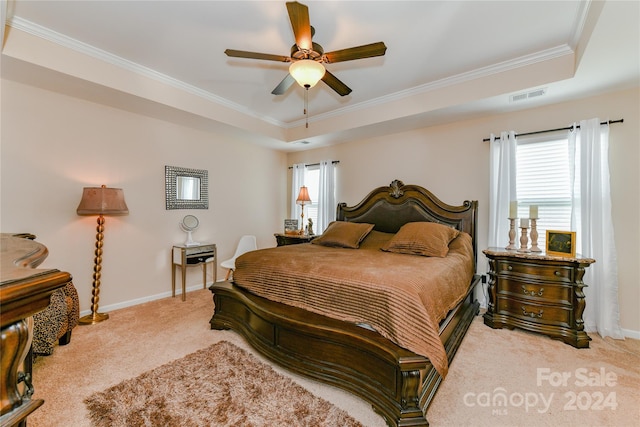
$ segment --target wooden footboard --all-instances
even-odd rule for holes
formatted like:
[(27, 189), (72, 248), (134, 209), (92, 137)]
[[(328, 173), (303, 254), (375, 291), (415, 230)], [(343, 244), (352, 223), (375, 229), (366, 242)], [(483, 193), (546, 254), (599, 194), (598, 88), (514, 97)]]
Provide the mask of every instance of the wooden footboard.
[[(231, 329), (243, 335), (254, 348), (271, 360), (288, 369), (349, 391), (367, 401), (393, 426), (427, 426), (426, 411), (442, 379), (427, 358), (415, 354), (396, 345), (375, 332), (350, 323), (340, 321), (255, 296), (235, 287), (232, 282), (219, 282), (211, 286), (215, 308), (214, 314), (210, 322), (212, 329)], [(475, 276), (465, 300), (451, 312), (441, 325), (440, 334), (450, 362), (455, 354), (479, 306), (473, 297), (473, 290), (480, 280), (479, 276)]]

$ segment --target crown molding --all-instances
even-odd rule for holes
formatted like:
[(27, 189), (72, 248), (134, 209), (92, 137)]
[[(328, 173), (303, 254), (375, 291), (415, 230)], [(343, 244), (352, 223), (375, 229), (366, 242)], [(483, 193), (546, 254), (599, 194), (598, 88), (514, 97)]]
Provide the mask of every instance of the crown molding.
[[(309, 122), (319, 121), (346, 114), (351, 113), (385, 104), (391, 102), (408, 98), (414, 96), (423, 94), (498, 74), (512, 70), (521, 68), (548, 61), (568, 55), (573, 55), (574, 51), (567, 43), (559, 46), (534, 53), (510, 60), (451, 76), (401, 91), (356, 104), (340, 108), (330, 112), (317, 114), (309, 118)], [(293, 128), (304, 124), (304, 120), (297, 120), (299, 121), (289, 123), (288, 127)]]
[[(6, 23), (11, 27), (80, 53), (93, 57), (107, 63), (155, 80), (222, 106), (282, 128), (291, 129), (304, 125), (305, 119), (285, 123), (270, 117), (259, 116), (243, 106), (184, 82), (90, 45), (19, 17), (14, 16)], [(329, 112), (317, 114), (309, 118), (309, 122), (316, 122), (339, 116), (348, 113), (353, 113), (382, 105), (391, 102), (408, 98), (508, 71), (551, 60), (562, 56), (575, 54), (569, 43), (559, 46), (499, 63), (451, 76), (388, 95), (340, 108)], [(577, 22), (575, 32), (581, 32), (581, 25)]]
[(11, 27), (24, 32), (72, 50), (126, 70), (155, 80), (167, 85), (199, 97), (211, 102), (236, 111), (256, 119), (262, 120), (276, 126), (283, 127), (284, 123), (269, 117), (258, 116), (247, 108), (192, 85), (126, 59), (67, 36), (40, 25), (16, 16), (14, 16), (6, 23)]

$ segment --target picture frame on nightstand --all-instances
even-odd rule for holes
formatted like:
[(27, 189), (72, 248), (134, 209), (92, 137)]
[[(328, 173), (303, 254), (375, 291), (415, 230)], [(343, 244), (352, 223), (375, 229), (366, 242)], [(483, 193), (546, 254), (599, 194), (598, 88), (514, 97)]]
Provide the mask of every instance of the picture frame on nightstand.
[(299, 230), (298, 221), (297, 219), (285, 219), (284, 222), (284, 234), (291, 235), (296, 235), (300, 234)]
[(547, 255), (575, 258), (576, 253), (576, 232), (572, 231), (546, 230), (546, 251)]

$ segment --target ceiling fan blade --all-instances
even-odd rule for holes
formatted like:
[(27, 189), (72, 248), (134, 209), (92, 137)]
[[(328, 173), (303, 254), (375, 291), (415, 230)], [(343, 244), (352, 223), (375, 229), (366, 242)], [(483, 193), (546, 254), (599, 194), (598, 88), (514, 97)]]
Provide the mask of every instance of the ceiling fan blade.
[(327, 70), (326, 70), (322, 80), (324, 82), (336, 92), (341, 96), (345, 96), (352, 92), (352, 90), (336, 77)]
[(325, 53), (325, 57), (328, 63), (333, 63), (379, 56), (385, 55), (387, 48), (383, 42), (378, 42), (370, 44), (339, 50), (327, 53)]
[(226, 49), (225, 54), (231, 57), (245, 58), (254, 59), (275, 61), (282, 62), (289, 62), (291, 61), (290, 57), (285, 56), (281, 55), (277, 55), (262, 53), (243, 51), (230, 49)]
[(295, 79), (290, 75), (292, 74), (287, 74), (285, 77), (271, 93), (274, 95), (281, 95), (285, 93), (291, 86), (295, 81)]
[(312, 50), (312, 36), (308, 8), (307, 6), (297, 2), (287, 2), (286, 4), (297, 46), (301, 49), (308, 50)]

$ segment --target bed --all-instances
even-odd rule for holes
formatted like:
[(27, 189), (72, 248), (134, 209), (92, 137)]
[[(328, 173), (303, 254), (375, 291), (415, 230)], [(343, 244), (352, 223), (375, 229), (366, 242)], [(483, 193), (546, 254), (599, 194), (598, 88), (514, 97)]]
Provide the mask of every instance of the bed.
[[(474, 298), (474, 289), (481, 281), (475, 273), (477, 208), (477, 201), (466, 201), (457, 207), (446, 204), (424, 188), (395, 180), (388, 186), (375, 188), (356, 206), (338, 205), (335, 225), (331, 225), (326, 233), (310, 243), (258, 250), (238, 258), (233, 280), (211, 285), (215, 309), (210, 323), (212, 329), (231, 329), (243, 335), (253, 347), (268, 358), (288, 369), (349, 391), (367, 401), (392, 426), (428, 426), (426, 411), (480, 305)], [(399, 236), (411, 227), (445, 229), (450, 242), (443, 255), (427, 256), (392, 250)], [(332, 230), (357, 229), (370, 228), (354, 248), (334, 247), (325, 243)], [(452, 285), (432, 285), (426, 295), (422, 283), (443, 275)], [(427, 264), (433, 264), (439, 273), (424, 273)]]

